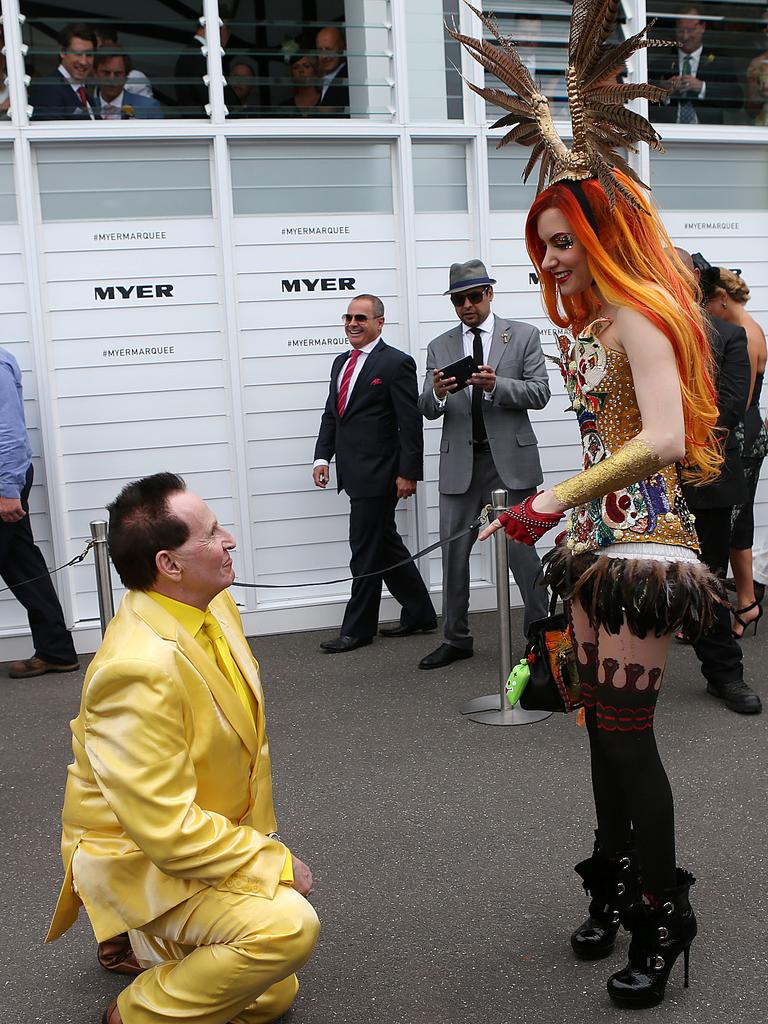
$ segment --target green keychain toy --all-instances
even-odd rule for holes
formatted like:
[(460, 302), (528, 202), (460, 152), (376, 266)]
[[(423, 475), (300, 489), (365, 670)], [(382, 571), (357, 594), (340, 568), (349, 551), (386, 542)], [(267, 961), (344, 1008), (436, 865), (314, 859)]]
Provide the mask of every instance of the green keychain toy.
[(527, 658), (523, 658), (512, 669), (509, 675), (505, 688), (505, 696), (510, 706), (514, 706), (518, 701), (530, 679), (530, 668)]

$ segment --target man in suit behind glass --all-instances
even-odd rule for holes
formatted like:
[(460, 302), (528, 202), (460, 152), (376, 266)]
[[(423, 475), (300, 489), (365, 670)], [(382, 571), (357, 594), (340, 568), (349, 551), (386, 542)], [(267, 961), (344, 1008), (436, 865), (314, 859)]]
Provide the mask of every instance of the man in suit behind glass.
[[(750, 368), (745, 330), (707, 313), (705, 317), (708, 336), (712, 350), (719, 417), (717, 426), (726, 434), (723, 449), (724, 460), (719, 478), (713, 483), (700, 487), (684, 486), (684, 498), (695, 514), (701, 560), (722, 580), (728, 569), (732, 508), (746, 501), (748, 496), (739, 449), (734, 430), (744, 416), (750, 389)], [(714, 622), (710, 630), (694, 641), (694, 648), (710, 694), (721, 699), (730, 710), (744, 715), (761, 712), (761, 699), (744, 683), (742, 650), (738, 641), (732, 636), (730, 610), (724, 605), (716, 608)], [(677, 249), (678, 255), (700, 282), (704, 304), (710, 299), (719, 278), (719, 272), (698, 254), (693, 257), (685, 250)]]
[(58, 38), (60, 49), (60, 64), (48, 82), (33, 82), (29, 87), (28, 100), (33, 109), (32, 120), (93, 120), (97, 117), (88, 83), (93, 70), (94, 58), (97, 47), (97, 35), (89, 25), (69, 23), (61, 31)]
[(235, 577), (231, 555), (235, 542), (202, 499), (188, 491), (181, 477), (165, 472), (128, 484), (109, 508), (109, 552), (127, 592), (87, 672), (78, 716), (71, 722), (74, 763), (69, 766), (62, 817), (62, 854), (65, 877), (46, 941), (54, 940), (73, 925), (83, 905), (99, 942), (130, 929), (130, 940), (143, 971), (106, 1009), (103, 1024), (190, 1020), (266, 1024), (286, 1013), (298, 993), (295, 971), (309, 958), (318, 936), (318, 917), (306, 898), (313, 885), (312, 873), (277, 836), (260, 670), (244, 635), (238, 609), (228, 591)]
[(677, 52), (671, 48), (650, 49), (648, 58), (649, 80), (656, 84), (667, 86), (672, 90), (664, 104), (650, 106), (650, 120), (663, 123), (704, 124), (723, 124), (726, 112), (734, 112), (742, 106), (743, 93), (733, 61), (708, 49), (705, 44), (706, 23), (702, 20), (698, 6), (685, 6), (680, 10), (675, 25)]
[[(461, 324), (434, 339), (428, 347), (426, 376), (418, 407), (428, 420), (443, 419), (440, 447), (439, 484), (440, 535), (443, 540), (476, 518), (494, 489), (507, 489), (510, 507), (532, 494), (543, 479), (536, 440), (527, 410), (544, 408), (551, 394), (538, 329), (528, 324), (495, 317), (491, 310), (495, 280), (490, 278), (482, 261), (472, 260), (451, 265), (447, 293)], [(473, 639), (469, 629), (470, 552), (478, 533), (474, 532), (443, 546), (443, 644), (419, 663), (421, 669), (436, 669), (473, 655)], [(540, 563), (535, 548), (513, 542), (508, 545), (510, 567), (521, 592), (525, 607), (524, 627), (547, 614), (547, 591), (539, 583)], [(442, 368), (466, 356), (473, 356), (479, 369), (470, 379), (471, 386), (458, 392), (455, 378), (443, 375)]]
[(316, 38), (317, 60), (322, 79), (320, 89), (321, 93), (317, 112), (340, 117), (348, 117), (350, 100), (348, 78), (348, 67), (345, 52), (346, 43), (344, 33), (337, 26), (327, 26), (318, 32)]
[[(415, 495), (417, 481), (423, 479), (423, 431), (417, 404), (416, 367), (413, 358), (383, 342), (384, 306), (378, 297), (364, 293), (353, 298), (344, 317), (345, 331), (353, 350), (337, 356), (332, 366), (328, 399), (321, 420), (312, 474), (315, 485), (324, 489), (329, 481), (329, 463), (335, 454), (339, 492), (345, 489), (350, 499), (349, 541), (352, 554), (349, 571), (357, 576), (383, 569), (410, 557), (394, 523), (397, 500)], [(343, 653), (371, 643), (377, 627), (383, 575), (354, 580), (338, 638), (320, 644), (325, 653)], [(400, 626), (380, 632), (389, 636), (431, 631), (436, 628), (436, 613), (417, 567), (410, 562), (383, 574), (384, 583), (402, 607)]]

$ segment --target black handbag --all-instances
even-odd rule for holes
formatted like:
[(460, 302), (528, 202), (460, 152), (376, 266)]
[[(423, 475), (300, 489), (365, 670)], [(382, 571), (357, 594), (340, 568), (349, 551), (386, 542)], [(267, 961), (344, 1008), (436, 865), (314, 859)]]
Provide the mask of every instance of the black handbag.
[(569, 712), (580, 707), (582, 703), (577, 661), (571, 628), (565, 611), (556, 613), (557, 595), (553, 592), (550, 603), (549, 615), (532, 623), (529, 629), (525, 657), (530, 673), (530, 677), (519, 698), (519, 704), (523, 709), (532, 711)]

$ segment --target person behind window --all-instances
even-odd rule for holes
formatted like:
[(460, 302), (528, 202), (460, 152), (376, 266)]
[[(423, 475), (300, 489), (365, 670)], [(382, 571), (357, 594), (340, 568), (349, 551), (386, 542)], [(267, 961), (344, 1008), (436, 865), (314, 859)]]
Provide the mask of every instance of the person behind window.
[(155, 99), (127, 91), (126, 82), (131, 69), (129, 57), (116, 46), (111, 49), (97, 52), (94, 63), (95, 78), (97, 86), (94, 96), (94, 105), (99, 118), (105, 120), (121, 120), (162, 118), (163, 114), (159, 102)]
[(7, 64), (4, 52), (5, 43), (2, 25), (0, 25), (0, 119), (8, 119), (10, 115), (10, 106), (9, 89), (7, 79)]
[(743, 94), (733, 61), (729, 58), (715, 53), (705, 40), (707, 26), (697, 6), (688, 5), (681, 8), (675, 23), (676, 53), (670, 49), (649, 50), (649, 79), (655, 84), (665, 85), (672, 90), (663, 104), (650, 104), (651, 121), (687, 124), (722, 124), (727, 120), (732, 124), (736, 119), (736, 111), (742, 105)]
[[(209, 102), (208, 88), (203, 79), (208, 73), (207, 58), (203, 51), (206, 44), (205, 26), (199, 25), (191, 42), (178, 58), (175, 69), (177, 105), (186, 109), (179, 112), (182, 116), (204, 116), (204, 109)], [(237, 51), (247, 51), (250, 47), (245, 41), (232, 33), (228, 23), (224, 5), (220, 3), (219, 8), (222, 21), (219, 28), (220, 47), (225, 51), (222, 55), (222, 66), (225, 77), (230, 77), (232, 65), (243, 61), (243, 55)], [(224, 89), (224, 102), (230, 110), (238, 108), (237, 96), (229, 85)]]
[(342, 30), (335, 26), (328, 26), (319, 30), (316, 36), (315, 45), (318, 52), (318, 66), (322, 77), (319, 105), (325, 115), (344, 117), (349, 116), (349, 91), (345, 36)]
[(74, 120), (93, 119), (97, 117), (88, 83), (93, 71), (94, 58), (97, 47), (97, 39), (92, 27), (81, 23), (70, 23), (63, 28), (58, 38), (60, 49), (60, 62), (56, 71), (46, 81), (36, 82), (29, 87), (28, 100), (33, 109), (32, 120)]
[(293, 96), (280, 105), (279, 116), (300, 116), (305, 117), (317, 113), (316, 109), (320, 101), (321, 89), (318, 83), (319, 70), (317, 61), (313, 57), (300, 53), (296, 53), (289, 58), (289, 70), (293, 85)]
[[(144, 96), (150, 99), (154, 98), (153, 88), (150, 81), (145, 73), (131, 66), (129, 70), (125, 85), (126, 91)], [(93, 26), (97, 37), (99, 50), (121, 51), (118, 39), (118, 34), (111, 26), (105, 25)]]
[(227, 103), (230, 118), (259, 116), (259, 111), (253, 103), (253, 98), (258, 88), (256, 79), (257, 73), (255, 65), (249, 60), (245, 58), (236, 58), (230, 66), (227, 82), (229, 87), (228, 93), (231, 97)]
[[(754, 124), (762, 126), (768, 126), (768, 49), (757, 56), (749, 63), (746, 74), (747, 91), (746, 102), (746, 108)], [(768, 22), (766, 22), (763, 31), (768, 34)]]

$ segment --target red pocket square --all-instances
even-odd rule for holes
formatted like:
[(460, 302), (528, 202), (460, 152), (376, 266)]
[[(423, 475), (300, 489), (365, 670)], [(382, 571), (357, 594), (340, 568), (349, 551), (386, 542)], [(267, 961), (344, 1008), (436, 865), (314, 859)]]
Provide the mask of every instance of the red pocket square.
[(377, 377), (378, 378), (374, 378), (371, 382), (371, 386), (374, 386), (383, 384), (383, 380), (382, 379)]

